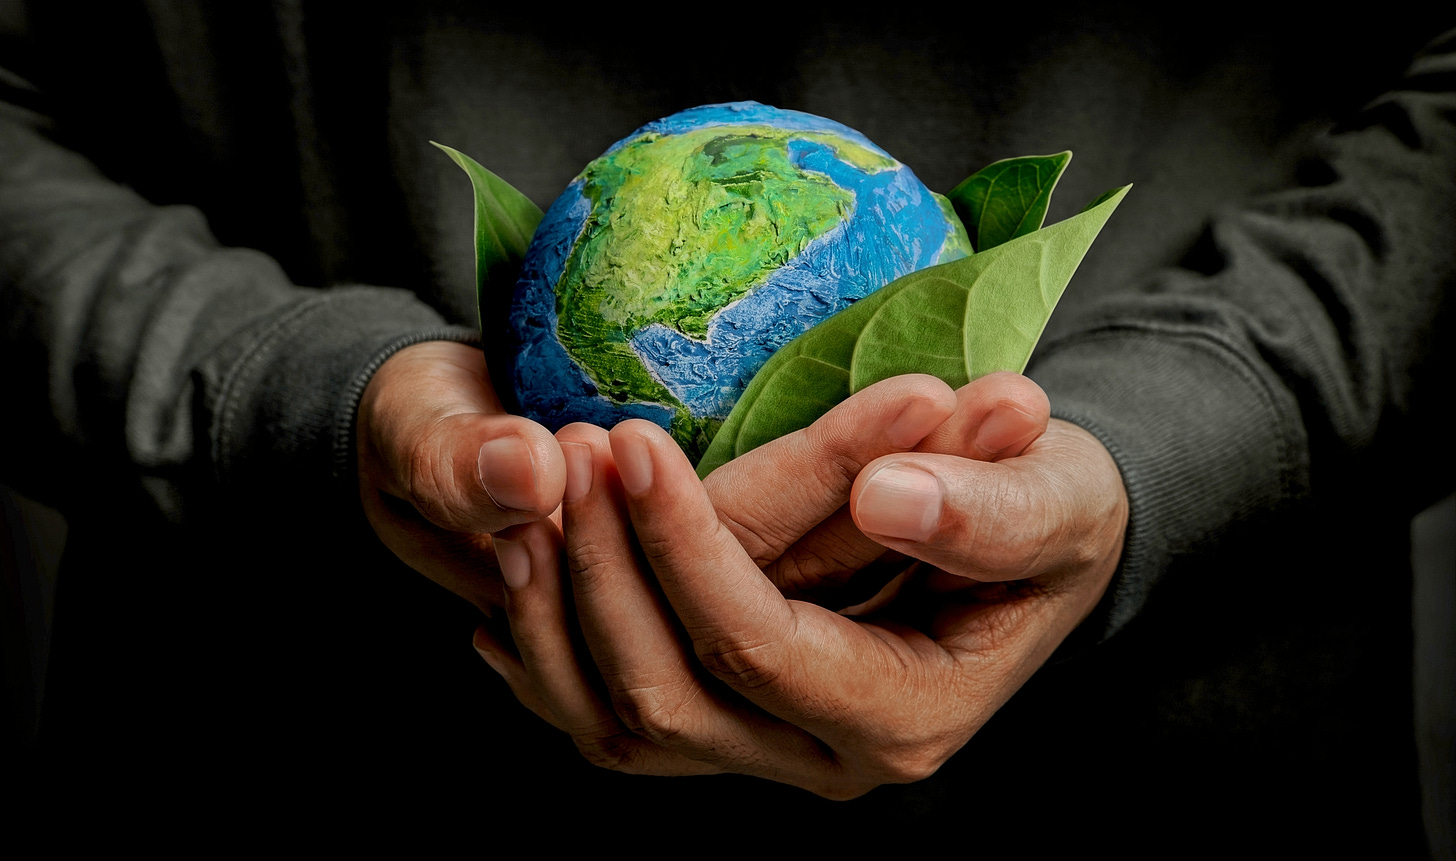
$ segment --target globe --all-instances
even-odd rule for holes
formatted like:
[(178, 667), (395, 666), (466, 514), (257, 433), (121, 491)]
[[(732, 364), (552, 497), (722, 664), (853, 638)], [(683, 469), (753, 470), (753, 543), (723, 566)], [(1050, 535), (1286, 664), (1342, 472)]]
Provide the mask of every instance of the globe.
[(591, 162), (547, 211), (530, 245), (511, 304), (512, 380), (523, 414), (553, 429), (578, 420), (609, 427), (627, 418), (649, 419), (668, 431), (696, 462), (750, 380), (776, 350), (822, 320), (907, 273), (971, 254), (969, 241), (948, 200), (931, 192), (903, 165), (853, 129), (825, 118), (748, 101), (696, 107), (643, 126)]

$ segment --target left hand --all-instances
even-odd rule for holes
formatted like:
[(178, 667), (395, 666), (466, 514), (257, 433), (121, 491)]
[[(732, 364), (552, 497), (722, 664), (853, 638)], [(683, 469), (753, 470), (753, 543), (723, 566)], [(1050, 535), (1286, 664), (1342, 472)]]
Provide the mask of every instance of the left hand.
[[(784, 598), (728, 527), (672, 440), (648, 423), (628, 422), (610, 432), (575, 425), (559, 434), (569, 461), (564, 513), (575, 613), (569, 611), (556, 564), (560, 537), (548, 524), (519, 528), (511, 554), (531, 571), (524, 587), (510, 590), (506, 603), (520, 658), (509, 656), (486, 636), (476, 640), (525, 704), (571, 735), (588, 759), (620, 770), (664, 774), (734, 771), (792, 783), (829, 797), (854, 797), (881, 783), (915, 781), (931, 773), (970, 738), (1096, 605), (1117, 563), (1121, 532), (1105, 554), (1038, 554), (1023, 577), (1005, 583), (955, 578), (959, 591), (927, 594), (925, 578), (912, 578), (887, 611), (874, 619), (852, 619), (816, 605)], [(1045, 515), (1065, 510), (1089, 484), (1076, 477), (1117, 475), (1101, 445), (1080, 429), (1055, 422), (1048, 434), (1005, 463), (973, 463), (996, 493), (949, 500), (990, 536), (1000, 527), (1035, 541), (1041, 528), (1060, 534), (1055, 516), (1033, 516), (1030, 524), (997, 522), (996, 517), (1037, 513), (1001, 503), (1019, 493), (1049, 492)], [(1003, 550), (993, 545), (961, 551), (965, 559), (980, 551), (999, 559)], [(588, 653), (579, 654), (572, 641), (579, 622)]]

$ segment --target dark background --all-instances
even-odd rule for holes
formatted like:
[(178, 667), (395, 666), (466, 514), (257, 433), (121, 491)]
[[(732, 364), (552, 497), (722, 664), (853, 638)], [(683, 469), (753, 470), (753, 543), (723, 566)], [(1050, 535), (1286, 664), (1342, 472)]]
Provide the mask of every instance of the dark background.
[[(63, 521), (26, 497), (3, 493), (7, 700), (22, 791), (50, 811), (178, 809), (205, 821), (311, 821), (391, 809), (403, 818), (503, 824), (542, 808), (609, 843), (646, 824), (663, 833), (737, 833), (787, 819), (801, 836), (854, 846), (864, 832), (954, 833), (966, 847), (1032, 849), (1084, 842), (1143, 849), (1237, 847), (1263, 833), (1266, 846), (1423, 853), (1416, 733), (1429, 771), (1426, 826), (1439, 850), (1451, 854), (1452, 500), (1419, 521), (1418, 656), (1413, 715), (1409, 518), (1452, 488), (1448, 455), (1436, 469), (1380, 477), (1381, 509), (1371, 522), (1363, 476), (1268, 532), (1245, 535), (1172, 572), (1134, 625), (1091, 653), (1046, 669), (934, 779), (834, 805), (790, 789), (732, 777), (675, 781), (604, 774), (580, 762), (568, 743), (517, 706), (469, 648), (472, 612), (416, 575), (389, 564), (347, 507), (329, 514), (223, 506), (184, 528), (160, 522), (102, 484), (77, 499), (74, 465), (56, 464), (54, 484), (8, 461), (1, 476), (69, 515), (72, 540), (59, 560)], [(1067, 4), (940, 13), (908, 8), (854, 22), (786, 8), (769, 24), (696, 7), (643, 21), (620, 9), (584, 25), (563, 26), (561, 9), (506, 14), (469, 3), (397, 4), (373, 14), (345, 4), (32, 4), (29, 13), (0, 1), (0, 64), (36, 83), (61, 140), (155, 202), (199, 205), (222, 243), (264, 249), (300, 284), (373, 283), (412, 288), (458, 320), (473, 320), (468, 186), (428, 139), (467, 151), (544, 207), (585, 163), (642, 122), (697, 104), (747, 98), (829, 116), (862, 131), (942, 193), (980, 166), (1008, 155), (1075, 150), (1048, 220), (1064, 219), (1109, 186), (1137, 185), (1077, 275), (1049, 335), (1102, 292), (1197, 253), (1204, 224), (1223, 207), (1296, 182), (1309, 135), (1393, 85), (1412, 54), (1451, 21), (1397, 6), (1369, 16), (1273, 18), (1260, 3), (1177, 9)], [(1409, 450), (1436, 449), (1435, 426), (1408, 429)], [(47, 653), (51, 584), (61, 573), (54, 649)]]

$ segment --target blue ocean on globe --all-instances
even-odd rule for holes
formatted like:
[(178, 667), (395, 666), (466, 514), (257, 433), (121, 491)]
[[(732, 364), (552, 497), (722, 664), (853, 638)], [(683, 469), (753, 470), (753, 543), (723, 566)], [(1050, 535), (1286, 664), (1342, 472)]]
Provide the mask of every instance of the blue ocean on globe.
[(554, 429), (577, 420), (609, 427), (627, 418), (646, 418), (669, 430), (695, 459), (755, 374), (776, 350), (827, 317), (905, 274), (970, 254), (970, 244), (949, 203), (859, 132), (826, 118), (749, 102), (700, 106), (642, 126), (590, 164), (549, 208), (535, 235), (516, 288), (509, 323), (515, 341), (513, 379), (523, 414)]

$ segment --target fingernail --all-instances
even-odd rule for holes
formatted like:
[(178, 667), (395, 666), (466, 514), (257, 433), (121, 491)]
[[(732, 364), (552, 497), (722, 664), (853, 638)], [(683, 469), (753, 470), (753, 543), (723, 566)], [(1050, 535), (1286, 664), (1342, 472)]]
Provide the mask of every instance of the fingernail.
[(493, 537), (494, 549), (503, 578), (507, 586), (517, 590), (525, 587), (530, 581), (530, 556), (524, 545), (518, 542), (497, 537)]
[(1001, 402), (996, 405), (977, 430), (975, 438), (975, 445), (986, 453), (994, 455), (1006, 450), (1034, 433), (1037, 422), (1035, 417), (1009, 402)]
[(612, 448), (615, 461), (624, 489), (634, 497), (647, 492), (651, 487), (653, 480), (653, 466), (651, 453), (648, 442), (636, 433), (628, 432), (612, 436)]
[(887, 435), (891, 444), (896, 448), (907, 449), (912, 448), (944, 421), (946, 411), (929, 399), (916, 399), (902, 410), (890, 425)]
[(591, 448), (585, 444), (562, 442), (561, 447), (566, 463), (566, 482), (564, 496), (565, 502), (574, 502), (580, 499), (590, 491), (593, 481), (593, 462)]
[(859, 524), (866, 532), (896, 538), (923, 541), (931, 537), (940, 521), (943, 493), (939, 480), (931, 473), (910, 466), (888, 465), (875, 472), (868, 480), (858, 499), (855, 511)]
[(494, 503), (503, 510), (533, 510), (537, 504), (536, 471), (530, 447), (518, 436), (507, 436), (491, 440), (482, 445), (478, 457), (478, 474), (483, 488)]

